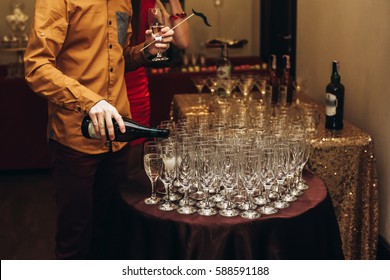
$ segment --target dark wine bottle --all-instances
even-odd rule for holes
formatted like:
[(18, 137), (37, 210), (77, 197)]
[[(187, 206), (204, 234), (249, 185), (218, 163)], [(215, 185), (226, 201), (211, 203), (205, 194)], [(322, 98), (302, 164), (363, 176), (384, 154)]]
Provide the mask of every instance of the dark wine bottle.
[(276, 55), (272, 54), (274, 55), (270, 55), (269, 66), (269, 71), (266, 83), (266, 95), (270, 96), (272, 104), (277, 104), (278, 100), (278, 94), (279, 88), (278, 83), (277, 66), (277, 62)]
[(293, 85), (292, 78), (290, 74), (290, 70), (291, 66), (290, 61), (290, 56), (288, 55), (283, 55), (283, 60), (284, 64), (283, 69), (283, 73), (280, 81), (279, 92), (279, 102), (282, 106), (283, 105), (291, 104), (293, 99)]
[(216, 65), (216, 69), (218, 78), (223, 79), (227, 79), (231, 77), (231, 70), (232, 66), (230, 61), (228, 58), (228, 48), (226, 43), (223, 43), (221, 47), (221, 55), (219, 59), (217, 60)]
[(326, 119), (325, 128), (333, 130), (339, 130), (343, 128), (343, 120), (344, 98), (344, 90), (345, 92), (344, 86), (341, 82), (341, 77), (339, 73), (339, 61), (332, 61), (332, 73), (330, 78), (331, 82), (326, 86)]
[[(112, 119), (114, 127), (115, 138), (114, 141), (121, 142), (129, 142), (136, 139), (143, 138), (153, 138), (151, 137), (165, 138), (169, 137), (169, 130), (163, 129), (152, 128), (146, 127), (137, 123), (130, 119), (122, 116), (126, 129), (127, 130), (123, 133), (120, 131), (119, 126), (116, 120)], [(92, 121), (88, 115), (83, 120), (81, 125), (82, 135), (87, 138), (94, 139), (100, 139), (100, 137), (95, 131)], [(108, 133), (106, 129), (107, 140), (109, 138)]]

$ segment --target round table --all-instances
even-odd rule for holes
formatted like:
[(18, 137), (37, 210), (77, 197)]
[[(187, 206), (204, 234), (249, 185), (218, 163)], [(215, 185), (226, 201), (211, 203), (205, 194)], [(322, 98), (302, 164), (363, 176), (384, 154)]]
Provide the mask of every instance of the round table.
[(304, 177), (310, 188), (286, 209), (281, 210), (276, 214), (268, 216), (264, 215), (258, 219), (250, 220), (239, 217), (228, 218), (219, 215), (210, 217), (201, 216), (197, 214), (189, 215), (181, 215), (176, 212), (163, 212), (155, 206), (146, 205), (142, 200), (150, 194), (150, 182), (143, 171), (131, 179), (120, 190), (117, 218), (114, 236), (116, 241), (113, 247), (116, 259), (343, 259), (340, 235), (331, 200), (326, 187), (321, 178), (310, 172), (305, 172)]

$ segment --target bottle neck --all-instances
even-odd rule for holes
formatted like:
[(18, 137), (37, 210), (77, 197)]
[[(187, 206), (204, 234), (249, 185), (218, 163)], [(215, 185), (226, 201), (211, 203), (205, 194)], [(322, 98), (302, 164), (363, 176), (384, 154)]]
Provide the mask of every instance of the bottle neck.
[(271, 55), (269, 61), (269, 70), (272, 74), (272, 72), (276, 72), (277, 68), (277, 64), (276, 55)]
[(331, 82), (334, 83), (340, 83), (341, 81), (341, 77), (339, 73), (339, 62), (337, 61), (333, 61), (332, 65), (332, 69)]
[(284, 62), (284, 71), (285, 73), (289, 73), (290, 71), (291, 66), (290, 63), (290, 57), (289, 55), (285, 55), (283, 56)]
[(228, 56), (227, 46), (225, 43), (221, 48), (221, 58), (227, 58)]

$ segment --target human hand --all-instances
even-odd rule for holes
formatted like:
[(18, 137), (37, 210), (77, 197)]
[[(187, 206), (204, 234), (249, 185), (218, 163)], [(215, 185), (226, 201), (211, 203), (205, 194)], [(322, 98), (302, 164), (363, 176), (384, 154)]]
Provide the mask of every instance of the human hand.
[(115, 138), (114, 127), (113, 125), (112, 118), (116, 120), (119, 126), (121, 132), (124, 133), (126, 130), (123, 120), (121, 116), (118, 112), (117, 109), (105, 100), (101, 100), (91, 107), (89, 111), (89, 115), (91, 119), (96, 133), (100, 136), (102, 140), (106, 141), (107, 138), (106, 133), (106, 127), (108, 134), (109, 138), (112, 142)]
[(173, 40), (174, 31), (169, 28), (167, 26), (163, 28), (160, 31), (162, 35), (161, 40), (156, 41), (152, 35), (152, 31), (149, 29), (145, 31), (145, 45), (149, 45), (151, 42), (155, 41), (155, 42), (149, 46), (147, 48), (147, 52), (151, 54), (151, 55), (155, 55), (159, 52), (163, 52), (167, 51), (170, 45), (170, 44)]

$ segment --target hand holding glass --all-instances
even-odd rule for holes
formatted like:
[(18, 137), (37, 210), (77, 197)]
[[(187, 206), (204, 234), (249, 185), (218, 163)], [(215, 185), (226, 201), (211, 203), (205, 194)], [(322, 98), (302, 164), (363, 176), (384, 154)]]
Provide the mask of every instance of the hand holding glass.
[[(157, 42), (161, 42), (163, 37), (161, 32), (160, 32), (163, 27), (165, 27), (165, 18), (163, 13), (161, 9), (159, 8), (149, 8), (148, 11), (148, 20), (149, 26), (152, 31), (152, 35)], [(156, 57), (151, 60), (154, 61), (164, 61), (168, 60), (168, 58), (164, 56), (161, 52), (158, 52)]]

